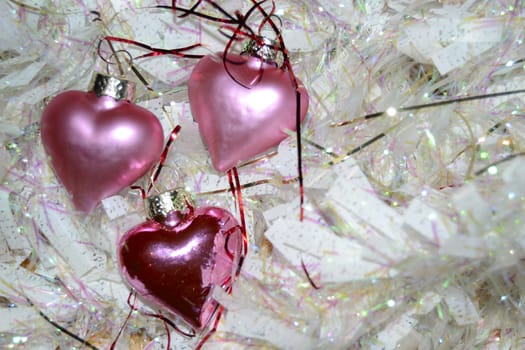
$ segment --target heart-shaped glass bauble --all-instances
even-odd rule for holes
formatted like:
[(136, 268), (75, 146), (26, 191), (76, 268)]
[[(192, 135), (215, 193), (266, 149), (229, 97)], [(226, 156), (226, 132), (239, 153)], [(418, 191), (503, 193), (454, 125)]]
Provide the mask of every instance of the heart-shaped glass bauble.
[(118, 255), (121, 272), (130, 286), (136, 290), (143, 300), (152, 306), (163, 310), (167, 310), (182, 318), (193, 327), (201, 329), (207, 325), (216, 309), (217, 303), (211, 296), (212, 290), (216, 286), (228, 289), (234, 279), (242, 249), (242, 231), (235, 218), (228, 211), (215, 207), (205, 207), (192, 210), (186, 214), (179, 212), (171, 212), (172, 217), (161, 223), (154, 220), (149, 220), (131, 229), (120, 240), (118, 246)]

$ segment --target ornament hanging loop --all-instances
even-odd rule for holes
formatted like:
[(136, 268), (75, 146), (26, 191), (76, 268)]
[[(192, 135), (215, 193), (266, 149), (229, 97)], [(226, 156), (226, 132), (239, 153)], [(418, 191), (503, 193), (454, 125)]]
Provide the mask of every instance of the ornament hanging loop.
[[(119, 57), (120, 57), (124, 60), (128, 67), (126, 70), (129, 71), (133, 66), (133, 58), (129, 51), (122, 49), (118, 50), (114, 50), (112, 44), (111, 47), (113, 52), (106, 58), (101, 58), (106, 64), (106, 72), (111, 75), (110, 68), (114, 65), (116, 65), (118, 69), (119, 75), (124, 76), (126, 73)], [(118, 56), (121, 54), (125, 54), (125, 56)]]
[[(97, 52), (98, 57), (106, 64), (106, 70), (107, 74), (112, 74), (110, 71), (110, 67), (116, 67), (118, 71), (118, 76), (125, 76), (126, 72), (123, 64), (121, 61), (122, 58), (129, 68), (127, 69), (133, 69), (133, 57), (129, 51), (122, 49), (116, 50), (111, 40), (108, 40), (108, 36), (100, 39), (98, 43)], [(103, 43), (106, 43), (110, 50), (110, 52), (106, 52), (103, 48)], [(121, 56), (121, 54), (125, 54), (125, 56)]]

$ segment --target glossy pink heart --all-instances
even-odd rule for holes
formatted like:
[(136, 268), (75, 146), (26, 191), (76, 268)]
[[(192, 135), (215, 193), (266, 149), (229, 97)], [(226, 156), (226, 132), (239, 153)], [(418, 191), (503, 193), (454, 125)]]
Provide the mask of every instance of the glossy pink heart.
[(117, 193), (143, 176), (157, 161), (162, 151), (164, 142), (162, 128), (156, 117), (147, 110), (125, 100), (116, 100), (108, 96), (97, 97), (94, 92), (68, 91), (58, 95), (51, 100), (43, 112), (41, 123), (41, 137), (46, 153), (50, 156), (52, 166), (57, 176), (71, 195), (75, 206), (79, 211), (90, 212), (100, 200)]
[(120, 270), (128, 284), (137, 291), (144, 301), (161, 310), (167, 310), (182, 318), (193, 327), (201, 329), (207, 325), (216, 309), (217, 302), (210, 296), (215, 285), (226, 289), (230, 287), (236, 271), (242, 248), (242, 234), (239, 224), (229, 212), (217, 207), (197, 208), (185, 216), (178, 211), (173, 211), (164, 223), (149, 220), (133, 228), (122, 237), (118, 244), (118, 255)]
[[(265, 152), (276, 146), (287, 136), (284, 130), (296, 130), (296, 95), (294, 86), (287, 72), (271, 64), (264, 63), (257, 57), (228, 54), (227, 72), (222, 60), (212, 56), (206, 56), (198, 62), (192, 73), (188, 84), (190, 105), (193, 116), (199, 126), (200, 132), (208, 148), (213, 165), (218, 171), (224, 171)], [(302, 121), (307, 113), (309, 99), (306, 89), (300, 86), (300, 115)]]

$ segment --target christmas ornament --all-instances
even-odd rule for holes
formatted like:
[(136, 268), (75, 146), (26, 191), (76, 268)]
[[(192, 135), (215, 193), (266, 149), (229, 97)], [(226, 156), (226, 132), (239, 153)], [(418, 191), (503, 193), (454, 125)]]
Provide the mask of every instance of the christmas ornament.
[[(227, 53), (225, 62), (221, 52), (214, 56), (208, 55), (201, 59), (194, 68), (188, 83), (190, 107), (194, 118), (199, 126), (200, 132), (208, 148), (214, 168), (222, 172), (265, 152), (276, 146), (287, 136), (284, 130), (295, 130), (297, 101), (295, 88), (288, 72), (278, 66), (277, 59), (276, 43), (268, 39), (259, 38), (248, 45), (245, 54), (241, 55)], [(308, 93), (299, 80), (300, 104), (300, 115), (302, 121), (307, 113), (309, 98)]]
[(118, 244), (118, 259), (121, 272), (128, 284), (138, 292), (142, 299), (154, 307), (169, 311), (185, 320), (188, 324), (197, 329), (202, 329), (208, 324), (218, 304), (212, 297), (212, 292), (215, 285), (229, 290), (235, 275), (243, 246), (242, 242), (243, 238), (241, 228), (234, 217), (226, 210), (216, 207), (193, 208), (187, 193), (182, 190), (176, 190), (153, 197), (148, 200), (149, 219), (143, 223), (136, 226), (123, 235)]
[(50, 158), (53, 169), (64, 186), (72, 196), (72, 201), (79, 211), (90, 212), (100, 200), (117, 193), (143, 176), (156, 162), (162, 151), (164, 139), (161, 125), (155, 116), (147, 110), (131, 103), (134, 87), (133, 83), (96, 72), (88, 92), (78, 91), (66, 91), (53, 98), (46, 107), (43, 113), (41, 123), (41, 135), (44, 148)]

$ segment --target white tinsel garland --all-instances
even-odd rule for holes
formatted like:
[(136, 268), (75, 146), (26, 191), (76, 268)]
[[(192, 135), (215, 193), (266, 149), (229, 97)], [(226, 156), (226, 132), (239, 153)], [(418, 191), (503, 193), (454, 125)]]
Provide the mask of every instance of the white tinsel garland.
[[(214, 297), (227, 309), (214, 334), (204, 345), (205, 349), (275, 348), (292, 349), (524, 349), (523, 315), (525, 239), (524, 210), (525, 190), (523, 149), (525, 145), (524, 93), (411, 109), (406, 107), (524, 88), (524, 5), (521, 1), (345, 0), (276, 0), (276, 13), (282, 20), (282, 29), (295, 71), (310, 92), (310, 110), (302, 129), (305, 201), (305, 219), (300, 222), (295, 133), (280, 145), (276, 156), (238, 169), (242, 184), (261, 183), (243, 190), (250, 249), (231, 295), (216, 289)], [(67, 89), (85, 90), (93, 71), (109, 69), (97, 55), (98, 41), (109, 34), (164, 48), (177, 48), (200, 41), (210, 53), (223, 50), (225, 43), (215, 24), (193, 17), (178, 19), (168, 10), (151, 8), (155, 1), (113, 0), (7, 0), (0, 3), (0, 177), (0, 348), (29, 349), (109, 348), (130, 311), (127, 302), (129, 290), (120, 277), (116, 260), (116, 241), (125, 231), (145, 218), (140, 194), (130, 190), (105, 200), (91, 215), (75, 213), (67, 195), (50, 169), (39, 138), (38, 126), (45, 99)], [(213, 171), (190, 112), (186, 94), (186, 81), (195, 61), (166, 56), (133, 62), (155, 92), (141, 85), (138, 103), (156, 114), (168, 134), (175, 125), (183, 126), (156, 184), (158, 192), (182, 185), (196, 195), (197, 204), (214, 204), (238, 213), (227, 177)], [(115, 349), (165, 349), (167, 338), (162, 322), (135, 311), (124, 328)], [(197, 342), (172, 332), (171, 349), (193, 349)], [(230, 12), (249, 9), (250, 1), (217, 1)], [(127, 50), (134, 56), (144, 52), (131, 45), (117, 44), (117, 49)], [(190, 6), (196, 1), (177, 1), (179, 6)], [(359, 117), (385, 111), (376, 118)]]

